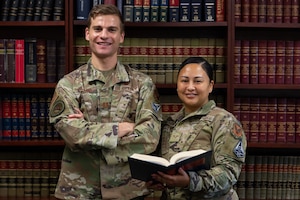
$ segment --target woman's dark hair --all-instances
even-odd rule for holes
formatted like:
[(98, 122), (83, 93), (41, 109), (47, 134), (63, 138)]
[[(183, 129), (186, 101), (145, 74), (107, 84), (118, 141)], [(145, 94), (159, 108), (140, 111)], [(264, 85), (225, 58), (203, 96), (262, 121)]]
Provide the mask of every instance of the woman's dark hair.
[(199, 64), (202, 68), (207, 74), (211, 82), (213, 79), (213, 68), (211, 64), (205, 59), (202, 57), (190, 57), (186, 59), (181, 63), (178, 73), (179, 73), (184, 66), (188, 64), (194, 63)]

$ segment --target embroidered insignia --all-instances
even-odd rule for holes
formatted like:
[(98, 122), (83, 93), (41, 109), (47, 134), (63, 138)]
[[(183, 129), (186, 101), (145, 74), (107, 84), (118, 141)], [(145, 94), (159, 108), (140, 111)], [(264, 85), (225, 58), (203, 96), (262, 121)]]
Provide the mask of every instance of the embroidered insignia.
[(237, 122), (235, 125), (234, 123), (233, 130), (234, 131), (232, 131), (234, 135), (238, 137), (238, 138), (242, 137), (242, 132), (243, 134), (242, 127), (241, 129), (240, 125), (237, 124)]
[(59, 100), (57, 100), (53, 105), (53, 107), (50, 113), (51, 117), (55, 117), (61, 114), (65, 109), (65, 105), (63, 101)]
[(242, 143), (242, 142), (240, 139), (239, 141), (235, 147), (233, 151), (233, 152), (238, 158), (242, 158), (246, 155), (245, 154), (244, 150), (242, 146), (243, 146)]
[(160, 104), (154, 103), (152, 103), (152, 109), (156, 112), (158, 112), (160, 109)]

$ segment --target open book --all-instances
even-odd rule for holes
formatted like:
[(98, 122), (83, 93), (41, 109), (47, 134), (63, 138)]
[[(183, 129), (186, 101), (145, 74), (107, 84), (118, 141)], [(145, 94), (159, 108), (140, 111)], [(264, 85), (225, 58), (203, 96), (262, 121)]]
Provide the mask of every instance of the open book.
[(135, 153), (131, 155), (128, 159), (129, 164), (131, 172), (132, 178), (138, 179), (143, 181), (147, 181), (151, 180), (151, 175), (159, 171), (169, 174), (173, 175), (177, 173), (177, 170), (181, 167), (186, 171), (195, 171), (203, 169), (210, 169), (210, 164), (212, 151), (207, 151), (200, 149), (199, 150), (195, 150), (179, 152), (171, 157), (170, 161), (166, 160), (167, 159), (161, 157), (142, 154)]

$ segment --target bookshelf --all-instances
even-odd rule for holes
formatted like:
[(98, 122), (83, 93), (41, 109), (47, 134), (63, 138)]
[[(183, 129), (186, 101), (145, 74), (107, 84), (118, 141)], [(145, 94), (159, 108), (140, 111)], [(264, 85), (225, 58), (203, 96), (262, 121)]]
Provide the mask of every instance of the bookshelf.
[[(125, 39), (136, 38), (150, 38), (154, 37), (159, 38), (187, 38), (222, 38), (225, 42), (224, 46), (226, 49), (226, 61), (225, 82), (215, 84), (214, 94), (223, 96), (225, 100), (224, 107), (229, 111), (234, 112), (236, 104), (236, 99), (240, 97), (258, 97), (262, 96), (270, 98), (280, 98), (284, 97), (293, 98), (300, 98), (300, 84), (288, 83), (290, 84), (270, 84), (266, 83), (262, 84), (249, 84), (236, 83), (234, 79), (235, 53), (235, 40), (274, 40), (272, 41), (287, 40), (300, 41), (299, 31), (300, 27), (300, 22), (287, 23), (267, 22), (263, 23), (255, 22), (245, 22), (236, 20), (236, 8), (235, 1), (226, 1), (226, 9), (225, 21), (221, 22), (125, 22)], [(63, 20), (55, 21), (0, 21), (0, 38), (12, 38), (10, 39), (33, 37), (47, 39), (64, 40), (66, 49), (64, 60), (66, 73), (73, 70), (76, 63), (76, 52), (73, 50), (76, 45), (76, 38), (80, 37), (84, 37), (85, 20), (75, 20), (75, 2), (70, 0), (65, 0)], [(63, 150), (64, 142), (60, 140), (48, 140), (0, 140), (0, 149), (7, 151), (22, 151), (30, 153), (34, 151), (42, 149), (43, 153), (55, 150), (58, 151)], [(294, 153), (299, 151), (300, 147), (299, 142), (253, 142), (249, 140), (247, 153), (250, 155), (270, 155), (275, 153), (278, 155), (300, 156)], [(7, 93), (36, 93), (43, 92), (51, 94), (55, 87), (56, 83), (8, 83), (0, 82), (0, 97)], [(161, 96), (166, 95), (176, 95), (176, 84), (172, 83), (170, 84), (156, 83)], [(300, 139), (299, 128), (295, 134)]]

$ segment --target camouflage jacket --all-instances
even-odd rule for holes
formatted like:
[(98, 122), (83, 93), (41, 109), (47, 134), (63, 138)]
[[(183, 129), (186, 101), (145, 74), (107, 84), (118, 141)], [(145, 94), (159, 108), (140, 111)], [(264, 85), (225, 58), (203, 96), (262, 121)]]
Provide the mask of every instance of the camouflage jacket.
[[(148, 76), (138, 71), (118, 63), (115, 70), (110, 77), (105, 78), (101, 72), (95, 69), (90, 62), (91, 61), (63, 77), (58, 83), (55, 90), (50, 107), (49, 117), (51, 122), (64, 140), (66, 144), (62, 159), (61, 171), (55, 193), (56, 197), (62, 199), (82, 199), (86, 200), (107, 199), (129, 199), (146, 194), (149, 192), (145, 187), (143, 182), (131, 178), (128, 162), (127, 163), (128, 156), (135, 152), (149, 154), (155, 150), (159, 142), (162, 117), (158, 96), (155, 85)], [(122, 138), (118, 138), (118, 122), (135, 122), (134, 133), (128, 136)], [(84, 115), (84, 119), (68, 119), (68, 115), (75, 113), (74, 108), (79, 108)]]
[(225, 110), (217, 107), (214, 101), (211, 100), (197, 111), (185, 116), (183, 108), (177, 113), (169, 118), (163, 126), (162, 135), (162, 156), (168, 159), (177, 152), (197, 149), (212, 150), (211, 166), (211, 170), (192, 171), (188, 172), (190, 177), (190, 183), (189, 188), (179, 188), (169, 189), (169, 198), (174, 199), (238, 199), (236, 193), (231, 187), (236, 183), (240, 173), (243, 162), (245, 162), (246, 138), (240, 123), (232, 114)]

